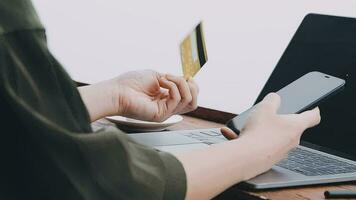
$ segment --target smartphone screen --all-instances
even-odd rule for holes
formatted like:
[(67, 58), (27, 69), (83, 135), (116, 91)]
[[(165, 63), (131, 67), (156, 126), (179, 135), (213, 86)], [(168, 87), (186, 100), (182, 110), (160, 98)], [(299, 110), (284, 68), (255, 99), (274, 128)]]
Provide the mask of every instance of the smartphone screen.
[[(290, 114), (299, 113), (311, 108), (317, 106), (320, 101), (325, 99), (331, 95), (341, 90), (345, 84), (345, 80), (335, 77), (319, 72), (314, 71), (306, 74), (283, 88), (276, 92), (281, 98), (281, 104), (277, 112), (279, 114)], [(245, 124), (248, 119), (250, 112), (255, 108), (251, 106), (251, 108), (232, 119), (227, 124), (228, 127), (238, 133), (241, 131)]]

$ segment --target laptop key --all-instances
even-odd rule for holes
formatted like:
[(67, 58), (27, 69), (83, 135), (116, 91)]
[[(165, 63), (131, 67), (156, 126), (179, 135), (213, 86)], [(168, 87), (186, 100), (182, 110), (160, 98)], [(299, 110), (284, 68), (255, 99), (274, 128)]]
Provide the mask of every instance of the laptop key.
[(211, 136), (220, 136), (223, 135), (219, 132), (215, 131), (202, 131), (199, 133), (201, 133)]
[(206, 130), (208, 131), (199, 131), (201, 132), (194, 131), (186, 133), (184, 133), (182, 134), (188, 137), (196, 139), (206, 144), (210, 145), (220, 143), (228, 140), (220, 133), (216, 131), (212, 131)]

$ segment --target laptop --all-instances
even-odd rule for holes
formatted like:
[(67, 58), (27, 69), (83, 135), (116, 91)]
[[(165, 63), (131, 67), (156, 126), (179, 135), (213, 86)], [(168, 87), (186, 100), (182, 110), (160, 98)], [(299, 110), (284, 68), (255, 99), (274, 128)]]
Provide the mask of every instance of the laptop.
[[(278, 163), (269, 171), (245, 182), (240, 185), (254, 189), (264, 189), (306, 185), (350, 181), (356, 180), (356, 128), (353, 124), (356, 124), (356, 19), (315, 14), (310, 14), (305, 17), (258, 97), (256, 103), (262, 100), (265, 95), (272, 91), (276, 91), (310, 71), (320, 71), (344, 79), (347, 83), (343, 92), (320, 104), (320, 108), (322, 116), (322, 121), (320, 125), (305, 132), (301, 139), (299, 147), (291, 151), (287, 158)], [(188, 151), (199, 148), (205, 148), (211, 145), (226, 141), (218, 129), (202, 129), (198, 130), (172, 131), (148, 133), (128, 134), (136, 141), (163, 151), (171, 152)]]

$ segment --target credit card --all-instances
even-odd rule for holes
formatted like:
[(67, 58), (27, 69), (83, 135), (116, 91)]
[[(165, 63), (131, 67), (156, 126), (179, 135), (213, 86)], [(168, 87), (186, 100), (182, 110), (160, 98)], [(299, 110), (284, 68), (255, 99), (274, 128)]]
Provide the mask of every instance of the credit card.
[(187, 80), (190, 77), (194, 77), (194, 76), (203, 66), (207, 61), (208, 60), (207, 55), (206, 47), (204, 38), (202, 22), (200, 22), (190, 34), (185, 38), (184, 39), (180, 45), (180, 50), (182, 66), (184, 76)]

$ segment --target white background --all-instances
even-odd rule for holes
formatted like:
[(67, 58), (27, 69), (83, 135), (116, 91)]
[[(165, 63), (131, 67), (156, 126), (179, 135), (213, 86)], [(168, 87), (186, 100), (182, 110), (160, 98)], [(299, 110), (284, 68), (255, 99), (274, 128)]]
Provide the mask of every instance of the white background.
[(209, 61), (195, 77), (200, 87), (199, 105), (230, 112), (238, 113), (251, 106), (282, 54), (303, 18), (308, 12), (356, 17), (356, 0), (250, 0), (246, 1), (234, 0), (159, 0), (143, 1), (131, 0), (127, 1), (117, 0), (33, 0), (43, 22), (46, 27), (51, 50), (75, 80), (92, 83), (113, 77), (125, 71), (150, 68), (161, 72), (182, 75), (178, 44), (200, 20), (204, 21), (205, 35)]

